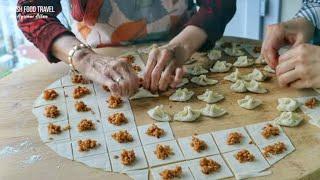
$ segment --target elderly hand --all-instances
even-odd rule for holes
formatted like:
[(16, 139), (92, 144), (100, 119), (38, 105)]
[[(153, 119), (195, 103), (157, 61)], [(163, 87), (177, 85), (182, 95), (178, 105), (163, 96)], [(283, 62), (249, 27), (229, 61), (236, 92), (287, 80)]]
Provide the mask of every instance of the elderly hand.
[(262, 47), (262, 54), (265, 59), (270, 67), (274, 68), (278, 65), (279, 49), (284, 46), (287, 45), (294, 47), (300, 44), (308, 42), (313, 36), (314, 28), (312, 24), (307, 20), (303, 18), (297, 18), (292, 20), (285, 22), (279, 24), (269, 25), (266, 30), (266, 35)]
[(301, 44), (291, 49), (279, 57), (279, 64), (276, 69), (277, 74), (279, 83), (282, 86), (288, 86), (296, 88), (320, 88), (320, 47), (308, 44)]
[(184, 48), (178, 45), (172, 45), (168, 44), (161, 47), (154, 47), (149, 54), (144, 77), (144, 88), (149, 89), (153, 92), (159, 91), (166, 91), (169, 86), (174, 88), (180, 83), (182, 78), (184, 74), (184, 71), (182, 66), (187, 58)]

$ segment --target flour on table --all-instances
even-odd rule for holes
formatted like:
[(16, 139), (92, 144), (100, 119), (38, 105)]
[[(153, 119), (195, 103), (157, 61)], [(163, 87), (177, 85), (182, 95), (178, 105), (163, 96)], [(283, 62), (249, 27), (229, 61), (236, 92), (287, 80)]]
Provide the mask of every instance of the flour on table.
[(139, 126), (138, 125), (138, 130), (141, 141), (143, 145), (151, 144), (155, 143), (159, 143), (165, 141), (173, 140), (174, 138), (172, 130), (169, 123), (167, 122), (160, 122), (158, 123), (153, 123), (157, 126), (165, 131), (165, 134), (162, 136), (158, 138), (153, 136), (150, 136), (146, 134), (147, 130), (152, 124), (145, 125)]

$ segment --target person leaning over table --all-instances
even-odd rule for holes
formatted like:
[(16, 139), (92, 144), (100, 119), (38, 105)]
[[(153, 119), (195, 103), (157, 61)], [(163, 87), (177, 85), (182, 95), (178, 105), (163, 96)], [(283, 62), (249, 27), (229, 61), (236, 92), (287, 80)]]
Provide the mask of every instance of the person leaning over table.
[[(320, 32), (320, 0), (303, 0), (303, 7), (298, 12), (293, 19), (277, 24), (268, 26), (266, 36), (262, 46), (262, 54), (265, 58), (269, 66), (275, 69), (280, 86), (287, 86), (295, 88), (320, 88), (320, 47), (314, 44), (319, 44)], [(285, 45), (291, 46), (290, 50), (279, 56), (278, 50)], [(313, 45), (308, 42), (313, 41)]]
[[(153, 92), (160, 90), (164, 91), (170, 86), (174, 88), (181, 80), (184, 72), (182, 65), (196, 50), (210, 48), (222, 35), (226, 25), (233, 16), (236, 10), (235, 0), (197, 0), (198, 12), (192, 0), (70, 0), (72, 9), (71, 14), (74, 21), (72, 32), (64, 27), (56, 17), (61, 11), (60, 0), (18, 0), (18, 6), (53, 6), (55, 13), (43, 13), (49, 18), (35, 19), (22, 19), (23, 15), (32, 15), (31, 13), (17, 12), (18, 25), (26, 37), (30, 41), (45, 54), (49, 62), (56, 63), (61, 60), (69, 64), (90, 79), (103, 85), (107, 85), (113, 94), (124, 96), (132, 95), (138, 88), (139, 81), (137, 76), (123, 58), (118, 59), (98, 54), (80, 44), (84, 43), (92, 47), (107, 47), (156, 40), (164, 40), (169, 37), (173, 37), (165, 46), (155, 48), (150, 52), (146, 67), (143, 86)], [(74, 47), (78, 48), (72, 56), (67, 55)]]

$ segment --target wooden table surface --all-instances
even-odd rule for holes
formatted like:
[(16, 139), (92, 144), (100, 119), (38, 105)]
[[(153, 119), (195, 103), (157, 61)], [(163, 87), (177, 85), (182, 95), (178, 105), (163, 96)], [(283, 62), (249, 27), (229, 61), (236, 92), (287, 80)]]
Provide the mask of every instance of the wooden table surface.
[[(0, 150), (6, 146), (15, 146), (26, 140), (32, 141), (32, 148), (27, 149), (10, 156), (0, 156), (0, 179), (93, 179), (129, 179), (128, 176), (110, 173), (88, 167), (79, 163), (60, 157), (41, 142), (37, 130), (38, 124), (36, 118), (32, 113), (32, 103), (45, 87), (61, 77), (68, 71), (68, 67), (62, 63), (54, 64), (49, 64), (44, 60), (12, 74), (0, 80)], [(294, 97), (304, 95), (311, 95), (313, 91), (298, 91), (290, 89), (278, 87), (275, 76), (269, 81), (262, 84), (271, 91), (267, 94), (262, 95), (252, 94), (252, 96), (257, 97), (263, 100), (263, 105), (255, 110), (251, 111), (242, 109), (237, 105), (236, 100), (243, 98), (246, 94), (232, 93), (229, 88), (230, 83), (222, 80), (226, 73), (221, 74), (210, 74), (210, 77), (220, 80), (219, 84), (211, 87), (212, 89), (225, 95), (227, 99), (217, 104), (229, 111), (227, 115), (221, 118), (213, 119), (202, 117), (196, 122), (192, 123), (172, 122), (171, 126), (175, 134), (176, 138), (181, 137), (189, 136), (195, 133), (205, 133), (213, 131), (242, 126), (274, 119), (279, 113), (276, 109), (277, 99), (281, 97)], [(311, 125), (305, 121), (300, 127), (292, 128), (284, 128), (287, 134), (296, 148), (296, 151), (274, 165), (271, 169), (273, 174), (259, 179), (320, 179), (320, 129)], [(146, 111), (151, 107), (161, 104), (171, 113), (179, 111), (186, 105), (190, 105), (195, 108), (203, 107), (206, 104), (197, 100), (195, 96), (189, 101), (184, 103), (170, 102), (166, 96), (160, 97), (161, 98), (137, 100), (131, 102), (136, 119), (138, 125), (147, 124), (154, 122), (146, 115)], [(28, 165), (23, 164), (22, 161), (34, 154), (40, 154), (43, 158), (34, 164)], [(118, 55), (127, 49), (99, 49), (98, 52), (107, 54)], [(191, 84), (186, 86), (195, 91), (197, 95), (202, 93), (207, 87), (198, 87)], [(240, 72), (249, 72), (253, 68), (242, 68)]]

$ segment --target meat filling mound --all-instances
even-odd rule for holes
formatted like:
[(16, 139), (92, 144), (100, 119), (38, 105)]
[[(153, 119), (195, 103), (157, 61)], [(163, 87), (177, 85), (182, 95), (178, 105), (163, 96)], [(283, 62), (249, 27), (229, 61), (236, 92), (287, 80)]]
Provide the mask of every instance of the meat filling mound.
[(136, 158), (135, 154), (133, 150), (123, 150), (120, 156), (121, 156), (121, 163), (124, 165), (130, 165), (134, 162)]
[(52, 124), (54, 123), (49, 123), (48, 126), (48, 133), (51, 134), (60, 134), (61, 132), (61, 126), (57, 125)]
[(318, 102), (319, 101), (315, 98), (312, 98), (310, 99), (305, 102), (305, 106), (306, 106), (311, 109), (315, 108), (317, 106)]
[(263, 148), (263, 153), (265, 157), (269, 157), (271, 153), (273, 155), (280, 154), (287, 150), (287, 149), (284, 143), (282, 142), (278, 142), (276, 143), (275, 143), (271, 145), (269, 145)]
[(192, 140), (190, 144), (194, 151), (195, 150), (197, 152), (201, 152), (203, 150), (207, 149), (207, 143), (206, 145), (205, 141), (201, 140), (198, 138), (194, 136), (193, 135)]
[(74, 99), (78, 99), (84, 97), (85, 95), (90, 94), (90, 90), (86, 87), (84, 87), (78, 86), (78, 87), (74, 89), (73, 94)]
[(112, 115), (108, 117), (108, 122), (114, 125), (119, 126), (123, 124), (126, 124), (128, 121), (126, 117), (125, 117), (123, 113), (116, 113), (112, 114)]
[(95, 124), (91, 121), (93, 120), (84, 119), (82, 120), (81, 120), (77, 126), (79, 132), (93, 130), (95, 130)]
[(91, 108), (86, 105), (83, 101), (76, 101), (75, 105), (74, 105), (77, 112), (84, 112), (91, 111)]
[(133, 140), (133, 138), (131, 134), (126, 131), (128, 130), (123, 130), (125, 131), (120, 131), (112, 134), (112, 138), (118, 142), (119, 143), (123, 143), (132, 142)]
[(60, 112), (57, 106), (53, 105), (48, 105), (50, 106), (46, 106), (45, 109), (44, 115), (49, 118), (55, 118), (59, 116)]
[(78, 74), (74, 74), (71, 79), (72, 81), (72, 83), (79, 84), (88, 84), (89, 83), (89, 79), (88, 81), (87, 79), (82, 76), (84, 75)]
[(236, 132), (232, 132), (230, 133), (229, 134), (227, 140), (227, 144), (230, 145), (239, 144), (241, 141), (242, 137), (243, 137), (241, 133)]
[(280, 131), (278, 127), (273, 126), (273, 125), (268, 123), (264, 128), (263, 126), (263, 131), (261, 133), (262, 136), (267, 139), (272, 136), (278, 136), (280, 133)]
[(53, 89), (48, 89), (44, 91), (43, 94), (43, 99), (48, 100), (53, 100), (58, 97), (58, 93)]
[(166, 169), (164, 170), (160, 173), (159, 174), (162, 178), (164, 180), (170, 180), (176, 178), (180, 178), (182, 174), (182, 170), (181, 166), (177, 166), (173, 169)]
[(211, 159), (209, 159), (205, 157), (200, 160), (200, 164), (201, 170), (203, 174), (209, 174), (213, 173), (217, 171), (221, 168), (221, 165), (215, 161)]
[(235, 158), (241, 163), (250, 162), (254, 161), (255, 158), (256, 157), (247, 150), (246, 149), (238, 151), (235, 155)]
[(111, 108), (116, 108), (120, 106), (122, 102), (122, 99), (120, 97), (114, 96), (110, 96), (108, 100), (107, 99), (108, 105), (108, 107)]
[(152, 124), (147, 130), (146, 134), (150, 136), (153, 136), (159, 138), (165, 134), (165, 131), (157, 126), (156, 124)]
[(78, 143), (78, 149), (80, 152), (87, 151), (91, 151), (89, 150), (94, 149), (98, 147), (99, 146), (100, 146), (99, 142), (98, 144), (96, 140), (88, 139), (84, 139), (86, 140), (79, 140)]
[(168, 157), (173, 154), (172, 149), (169, 147), (171, 146), (158, 144), (156, 147), (156, 151), (155, 149), (154, 153), (157, 157), (159, 159), (163, 160), (167, 158)]

